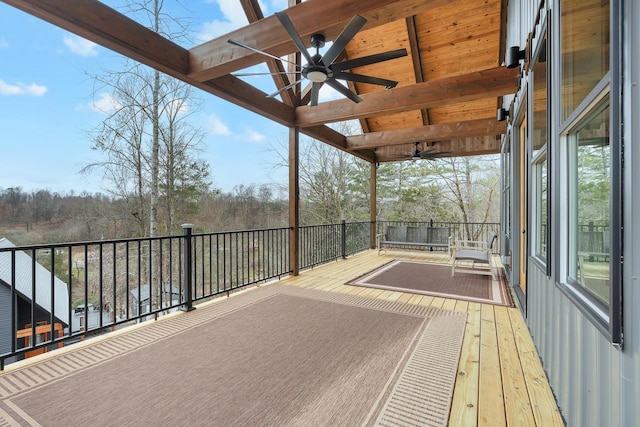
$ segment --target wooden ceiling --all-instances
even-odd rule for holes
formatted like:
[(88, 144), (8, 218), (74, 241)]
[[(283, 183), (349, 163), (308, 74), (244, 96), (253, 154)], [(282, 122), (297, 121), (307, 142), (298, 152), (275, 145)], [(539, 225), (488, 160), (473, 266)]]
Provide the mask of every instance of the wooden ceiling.
[[(503, 95), (515, 93), (518, 89), (519, 69), (503, 68), (506, 0), (309, 0), (287, 9), (287, 13), (305, 43), (313, 33), (323, 33), (328, 41), (333, 40), (357, 13), (367, 19), (367, 23), (347, 46), (343, 58), (350, 59), (401, 48), (407, 48), (408, 56), (351, 70), (353, 72), (399, 81), (393, 90), (367, 84), (350, 84), (350, 88), (364, 100), (358, 104), (345, 98), (308, 106), (309, 96), (303, 93), (299, 96), (291, 89), (284, 92), (281, 98), (267, 98), (265, 93), (231, 73), (265, 61), (272, 72), (285, 71), (281, 62), (228, 43), (229, 37), (279, 57), (296, 53), (296, 46), (275, 16), (264, 17), (257, 0), (237, 0), (249, 19), (249, 25), (191, 49), (186, 49), (162, 37), (96, 0), (1, 0), (33, 15), (191, 84), (205, 91), (287, 126), (296, 126), (305, 134), (372, 162), (395, 161), (412, 151), (414, 141), (418, 141), (422, 150), (432, 147), (439, 151), (451, 151), (453, 156), (499, 153), (500, 135), (506, 131), (506, 123), (496, 121), (496, 111)], [(360, 135), (344, 136), (326, 124), (355, 119), (360, 121), (363, 131)], [(275, 76), (274, 81), (278, 89), (290, 83), (285, 76)]]

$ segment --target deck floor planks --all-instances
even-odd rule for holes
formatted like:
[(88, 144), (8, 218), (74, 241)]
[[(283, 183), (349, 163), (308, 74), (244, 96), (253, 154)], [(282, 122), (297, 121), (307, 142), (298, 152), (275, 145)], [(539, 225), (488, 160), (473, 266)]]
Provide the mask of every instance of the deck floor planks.
[(467, 312), (467, 321), (465, 327), (465, 333), (463, 341), (451, 408), (449, 421), (449, 425), (458, 426), (477, 426), (477, 421), (478, 401), (479, 355), (480, 351), (479, 347), (480, 325), (479, 319), (480, 315), (478, 306), (481, 304), (473, 303), (460, 304), (464, 301), (458, 301), (455, 306), (455, 311), (462, 311)]
[[(526, 380), (525, 383), (532, 403), (532, 409), (537, 426), (565, 426), (556, 404), (555, 399), (548, 386), (548, 381), (545, 373), (540, 363), (539, 358), (534, 345), (527, 328), (519, 312), (515, 310), (509, 310), (509, 314), (521, 362), (523, 372)], [(556, 407), (556, 410), (549, 410), (550, 407)]]
[(478, 426), (487, 427), (499, 427), (506, 426), (504, 399), (501, 371), (501, 368), (495, 322), (494, 307), (483, 303), (481, 313), (481, 336), (480, 359), (479, 403)]
[[(465, 308), (468, 316), (459, 369), (464, 371), (466, 375), (457, 377), (450, 417), (449, 426), (456, 427), (460, 425), (495, 426), (515, 425), (562, 426), (562, 421), (551, 390), (519, 309), (475, 303), (468, 303)], [(405, 259), (424, 262), (446, 263), (451, 262), (446, 254), (414, 251), (389, 251), (380, 255), (374, 250), (350, 257), (346, 260), (357, 265), (346, 269), (344, 264), (331, 263), (314, 269), (319, 270), (325, 267), (334, 271), (326, 274), (321, 271), (314, 271), (314, 280), (326, 280), (330, 277), (339, 278), (343, 283), (367, 272), (386, 262), (396, 259)], [(429, 296), (402, 293), (396, 300), (429, 307), (466, 311), (461, 301)], [(356, 295), (371, 298), (388, 299), (393, 297), (394, 292), (367, 288)], [(492, 264), (496, 267), (500, 267), (498, 258), (494, 257)], [(476, 378), (474, 377), (474, 354)]]
[(508, 312), (508, 308), (496, 306), (494, 309), (496, 322), (496, 328), (501, 365), (501, 372), (503, 379), (503, 390), (507, 425), (512, 426), (536, 426), (523, 371), (510, 319)]

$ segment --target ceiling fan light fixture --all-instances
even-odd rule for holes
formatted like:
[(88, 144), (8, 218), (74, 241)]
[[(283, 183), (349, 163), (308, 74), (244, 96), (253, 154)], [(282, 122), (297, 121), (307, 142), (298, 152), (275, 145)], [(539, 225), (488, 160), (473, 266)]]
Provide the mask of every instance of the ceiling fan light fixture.
[(326, 73), (322, 70), (309, 70), (306, 74), (306, 78), (313, 82), (317, 83), (321, 83), (326, 81), (328, 77)]

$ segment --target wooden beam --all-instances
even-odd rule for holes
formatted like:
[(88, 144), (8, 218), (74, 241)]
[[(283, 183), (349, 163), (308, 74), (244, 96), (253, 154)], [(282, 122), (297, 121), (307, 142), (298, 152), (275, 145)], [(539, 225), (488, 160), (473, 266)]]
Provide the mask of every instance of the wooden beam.
[[(271, 59), (267, 59), (266, 63), (270, 73), (273, 73), (272, 77), (277, 88), (280, 89), (289, 85), (290, 81), (288, 77), (284, 72), (286, 71), (281, 61)], [(240, 0), (241, 5), (249, 22), (252, 23), (264, 19), (264, 15), (257, 0)], [(284, 103), (290, 106), (296, 106), (296, 97), (291, 88), (290, 88), (282, 92), (281, 96)]]
[(305, 127), (334, 122), (358, 119), (364, 117), (374, 117), (418, 109), (427, 108), (494, 97), (516, 92), (518, 88), (519, 72), (518, 68), (510, 69), (503, 67), (498, 67), (458, 76), (446, 78), (360, 95), (363, 101), (357, 104), (348, 99), (342, 99), (321, 104), (315, 107), (307, 106), (296, 107), (296, 124), (301, 127)]
[[(416, 83), (420, 83), (424, 82), (424, 74), (422, 65), (422, 61), (420, 53), (418, 36), (416, 27), (415, 16), (406, 18), (407, 30), (411, 55), (413, 66), (415, 81)], [(421, 111), (422, 121), (424, 125), (430, 124), (428, 109), (424, 108)]]
[(376, 238), (377, 236), (376, 228), (377, 218), (377, 171), (378, 165), (375, 161), (370, 164), (370, 245), (371, 249), (375, 249), (377, 244)]
[(407, 144), (417, 141), (424, 142), (457, 139), (471, 137), (491, 136), (500, 135), (506, 132), (506, 122), (500, 122), (493, 118), (462, 122), (438, 124), (415, 128), (403, 129), (368, 133), (346, 137), (346, 146), (347, 150), (373, 149), (380, 147)]
[[(362, 30), (373, 28), (400, 19), (462, 0), (366, 0), (343, 0), (339, 2), (323, 0), (309, 0), (289, 8), (286, 11), (304, 43), (309, 46), (309, 38), (312, 34), (323, 33), (328, 41), (334, 40), (357, 13), (369, 21)], [(227, 39), (235, 39), (258, 49), (280, 57), (298, 50), (289, 35), (275, 16), (270, 16), (189, 50), (189, 76), (197, 81), (205, 81), (264, 62), (266, 57), (244, 48), (229, 44)]]
[[(327, 126), (317, 126), (300, 129), (300, 131), (306, 135), (339, 149), (347, 152), (347, 146), (346, 137), (342, 134)], [(361, 152), (349, 152), (352, 154), (360, 158), (369, 162), (374, 162), (374, 154), (370, 151), (366, 150)]]
[(290, 230), (289, 237), (289, 257), (290, 271), (293, 276), (298, 276), (300, 267), (299, 262), (299, 207), (300, 203), (299, 190), (299, 128), (292, 126), (289, 130), (289, 153), (288, 157), (289, 171), (289, 226)]
[[(448, 140), (446, 141), (438, 141), (433, 147), (439, 151), (450, 151), (451, 153), (446, 157), (456, 157), (471, 156), (491, 154), (496, 154), (500, 153), (501, 139), (495, 136), (486, 136), (482, 137), (474, 137)], [(376, 157), (377, 161), (381, 162), (398, 161), (397, 153), (387, 153), (382, 150), (376, 151)], [(406, 161), (414, 161), (407, 156)]]

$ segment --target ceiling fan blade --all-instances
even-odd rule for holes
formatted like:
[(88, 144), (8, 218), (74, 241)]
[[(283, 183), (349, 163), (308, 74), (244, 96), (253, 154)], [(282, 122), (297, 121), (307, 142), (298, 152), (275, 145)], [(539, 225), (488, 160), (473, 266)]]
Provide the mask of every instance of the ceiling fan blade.
[(346, 46), (362, 27), (366, 24), (367, 20), (361, 16), (355, 15), (352, 19), (335, 40), (331, 47), (326, 52), (323, 56), (322, 61), (325, 65), (331, 65), (341, 52), (342, 52)]
[(446, 155), (452, 153), (452, 151), (447, 151), (443, 152), (422, 152), (420, 155), (421, 158), (426, 159), (433, 159), (441, 157)]
[(234, 45), (244, 48), (271, 58), (274, 59), (281, 61), (286, 62), (300, 68), (300, 66), (294, 63), (281, 58), (264, 51), (258, 49), (239, 41), (232, 39), (228, 39), (227, 42)]
[(288, 89), (298, 84), (304, 80), (302, 79), (300, 79), (290, 84), (267, 96), (267, 98), (272, 98), (278, 95)]
[(324, 82), (337, 91), (353, 101), (357, 103), (361, 102), (363, 100), (359, 96), (350, 90), (345, 86), (332, 78), (329, 79)]
[(298, 49), (306, 59), (308, 63), (314, 63), (305, 45), (299, 35), (292, 22), (286, 13), (282, 12), (276, 12), (275, 14), (278, 19), (287, 32), (290, 36), (296, 45)]
[(402, 57), (407, 56), (407, 52), (405, 48), (400, 49), (353, 59), (344, 61), (338, 63), (332, 64), (330, 68), (335, 72), (350, 69), (385, 61)]
[(312, 106), (316, 106), (318, 105), (319, 91), (323, 84), (322, 82), (313, 82), (312, 84), (312, 88), (310, 105)]
[(333, 78), (356, 82), (372, 84), (384, 86), (388, 89), (395, 87), (399, 82), (391, 80), (375, 77), (358, 74), (341, 72), (333, 72)]

